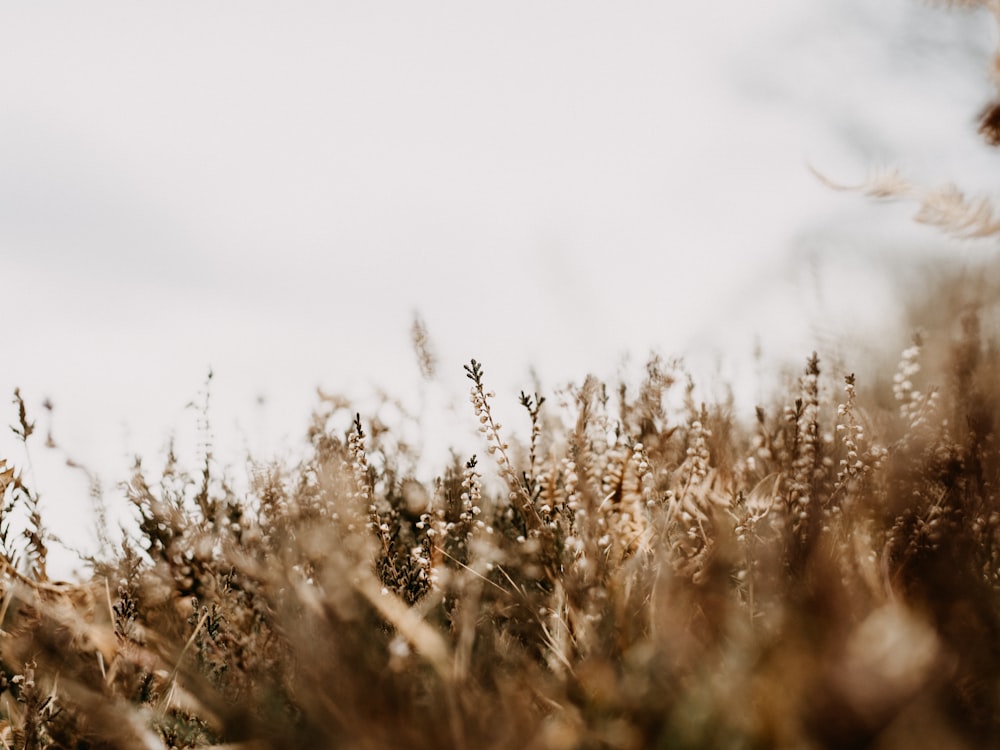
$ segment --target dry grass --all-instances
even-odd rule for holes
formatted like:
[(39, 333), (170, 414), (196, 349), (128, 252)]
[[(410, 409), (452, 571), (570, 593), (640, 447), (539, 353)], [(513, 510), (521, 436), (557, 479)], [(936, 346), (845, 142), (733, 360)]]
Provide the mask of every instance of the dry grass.
[[(520, 748), (979, 748), (1000, 746), (1000, 362), (995, 285), (981, 279), (979, 290), (940, 278), (934, 293), (913, 307), (913, 321), (939, 324), (911, 343), (899, 342), (899, 364), (864, 381), (848, 372), (827, 373), (813, 354), (791, 389), (744, 421), (729, 403), (700, 403), (682, 365), (652, 357), (637, 388), (590, 378), (551, 394), (521, 393), (521, 414), (496, 415), (483, 364), (469, 362), (470, 419), (482, 432), (480, 455), (457, 456), (431, 480), (417, 475), (418, 453), (373, 415), (355, 414), (348, 401), (323, 395), (309, 430), (310, 454), (300, 465), (254, 465), (248, 493), (234, 491), (216, 469), (208, 446), (201, 467), (181, 467), (173, 457), (155, 476), (138, 464), (123, 491), (136, 517), (135, 529), (92, 559), (89, 579), (64, 584), (47, 579), (48, 537), (37, 495), (18, 468), (0, 459), (0, 748)], [(894, 172), (867, 187), (873, 195), (917, 197), (922, 218), (963, 236), (997, 235), (999, 223), (989, 202), (965, 198), (955, 187), (921, 193)], [(424, 324), (416, 321), (412, 335), (423, 376), (433, 378), (439, 367)], [(28, 445), (37, 438), (24, 402), (16, 392), (16, 434)], [(498, 416), (517, 421), (527, 439), (515, 441)], [(984, 114), (984, 135), (994, 137), (994, 110)]]
[[(298, 466), (255, 466), (250, 494), (238, 496), (213, 474), (212, 461), (190, 472), (171, 461), (154, 480), (138, 465), (125, 491), (138, 519), (137, 532), (93, 561), (93, 577), (77, 584), (48, 582), (45, 573), (46, 538), (35, 495), (11, 466), (3, 464), (0, 741), (11, 747), (479, 748), (810, 747), (987, 747), (1000, 735), (1000, 464), (996, 448), (1000, 408), (1000, 349), (988, 333), (996, 309), (965, 307), (955, 334), (904, 347), (895, 376), (868, 385), (845, 373), (827, 375), (814, 355), (782, 402), (760, 407), (749, 424), (734, 417), (731, 403), (697, 404), (682, 365), (651, 358), (638, 388), (588, 379), (548, 396), (521, 394), (523, 445), (497, 422), (483, 365), (469, 363), (470, 419), (481, 426), (484, 457), (457, 457), (430, 482), (413, 475), (417, 457), (380, 422), (354, 414), (347, 432), (336, 431), (350, 405), (323, 400), (310, 427), (311, 456)], [(18, 396), (17, 432), (29, 442), (34, 428)], [(23, 537), (10, 531), (10, 518), (29, 518)], [(429, 351), (426, 330), (418, 325), (419, 348)]]
[[(907, 178), (897, 169), (890, 169), (871, 174), (861, 185), (845, 186), (836, 183), (818, 171), (812, 170), (827, 185), (839, 190), (854, 190), (875, 198), (915, 202), (918, 207), (914, 217), (915, 221), (932, 226), (956, 238), (965, 239), (996, 238), (1000, 233), (1000, 213), (995, 195), (970, 196), (953, 183), (930, 188), (916, 184)], [(984, 106), (978, 117), (979, 124), (978, 131), (984, 142), (993, 147), (1000, 146), (1000, 48), (993, 55), (989, 73), (995, 90), (992, 100)], [(1000, 3), (996, 0), (936, 0), (937, 4), (964, 10), (983, 11), (991, 16), (995, 24), (1000, 28)]]

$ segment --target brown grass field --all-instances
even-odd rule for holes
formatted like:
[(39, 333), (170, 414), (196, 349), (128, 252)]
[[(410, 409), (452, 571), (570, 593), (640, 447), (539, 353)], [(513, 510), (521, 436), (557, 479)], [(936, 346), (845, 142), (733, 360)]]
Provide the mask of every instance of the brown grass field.
[[(651, 357), (638, 388), (586, 379), (551, 396), (521, 394), (526, 441), (508, 443), (481, 363), (468, 363), (469, 421), (480, 425), (481, 452), (455, 458), (430, 482), (416, 478), (417, 448), (396, 440), (390, 428), (336, 400), (321, 401), (309, 430), (311, 455), (297, 466), (253, 465), (248, 494), (232, 490), (210, 460), (190, 471), (171, 460), (154, 478), (139, 465), (124, 490), (138, 520), (121, 545), (106, 545), (90, 562), (91, 577), (74, 583), (51, 582), (46, 575), (47, 538), (37, 496), (14, 465), (0, 464), (4, 500), (0, 525), (3, 597), (0, 607), (0, 742), (14, 748), (186, 748), (191, 747), (300, 748), (991, 747), (1000, 735), (1000, 363), (994, 294), (974, 301), (943, 279), (936, 319), (948, 321), (902, 349), (898, 366), (868, 384), (847, 373), (826, 373), (814, 354), (790, 391), (747, 423), (735, 418), (732, 403), (698, 403), (682, 364)], [(30, 445), (35, 427), (18, 393), (14, 430)], [(435, 375), (425, 330), (413, 337), (426, 376)]]
[[(498, 413), (486, 365), (468, 361), (468, 420), (482, 435), (476, 454), (457, 455), (427, 480), (419, 473), (420, 448), (397, 438), (393, 426), (338, 399), (321, 398), (308, 430), (309, 456), (297, 464), (251, 464), (246, 491), (234, 489), (206, 447), (201, 466), (184, 466), (172, 457), (155, 473), (139, 462), (122, 492), (135, 516), (121, 543), (106, 540), (79, 581), (57, 582), (47, 576), (48, 535), (38, 493), (10, 457), (0, 459), (0, 748), (356, 748), (569, 750), (573, 748), (1000, 748), (1000, 289), (990, 260), (972, 271), (936, 272), (928, 297), (910, 301), (913, 340), (883, 342), (893, 360), (834, 372), (817, 355), (806, 356), (788, 386), (746, 420), (729, 400), (702, 403), (683, 363), (651, 356), (639, 384), (603, 382), (592, 376), (549, 393), (522, 393), (518, 413)], [(876, 176), (864, 189), (874, 196), (916, 200), (919, 219), (966, 238), (1000, 235), (992, 203), (950, 187), (922, 190), (893, 172)], [(32, 415), (18, 392), (8, 420), (27, 450), (38, 440)], [(437, 367), (426, 331), (418, 323), (413, 338), (422, 374), (434, 379)], [(996, 144), (1000, 104), (982, 111), (982, 134)], [(837, 359), (851, 362), (850, 342)]]

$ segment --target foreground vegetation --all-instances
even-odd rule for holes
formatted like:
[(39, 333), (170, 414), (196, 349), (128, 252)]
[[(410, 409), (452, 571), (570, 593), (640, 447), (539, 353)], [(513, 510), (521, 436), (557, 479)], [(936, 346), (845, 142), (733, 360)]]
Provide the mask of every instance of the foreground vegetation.
[[(86, 581), (60, 584), (46, 578), (47, 538), (37, 495), (12, 464), (2, 463), (0, 654), (0, 739), (7, 747), (168, 748), (196, 747), (301, 748), (987, 747), (1000, 744), (1000, 468), (996, 444), (1000, 410), (1000, 349), (981, 324), (989, 310), (967, 307), (952, 338), (940, 333), (905, 348), (895, 372), (865, 384), (849, 373), (826, 373), (814, 354), (790, 390), (747, 421), (735, 417), (731, 403), (700, 403), (681, 365), (652, 357), (637, 388), (586, 380), (552, 394), (521, 394), (522, 413), (509, 415), (529, 438), (516, 442), (498, 421), (483, 364), (468, 363), (469, 421), (478, 420), (482, 447), (477, 455), (458, 455), (429, 482), (417, 476), (418, 453), (380, 422), (333, 398), (322, 402), (309, 429), (310, 455), (299, 466), (254, 465), (248, 493), (232, 490), (209, 458), (192, 472), (171, 461), (154, 477), (139, 465), (124, 490), (138, 522), (122, 544), (101, 550)], [(34, 425), (18, 394), (15, 432), (30, 444)], [(415, 342), (427, 377), (435, 372), (423, 329), (415, 328)]]
[[(82, 582), (54, 582), (47, 575), (48, 536), (38, 494), (9, 456), (0, 461), (0, 748), (524, 748), (979, 748), (1000, 746), (1000, 342), (994, 332), (998, 287), (980, 287), (985, 304), (950, 304), (968, 289), (944, 284), (912, 314), (938, 326), (903, 346), (896, 369), (856, 378), (811, 357), (787, 390), (743, 420), (728, 402), (702, 403), (681, 364), (652, 357), (638, 386), (587, 379), (551, 394), (521, 393), (521, 442), (499, 423), (483, 364), (468, 362), (469, 418), (480, 426), (481, 448), (423, 477), (419, 452), (379, 419), (339, 399), (323, 398), (309, 429), (309, 456), (297, 465), (253, 465), (247, 491), (233, 489), (206, 449), (201, 467), (185, 467), (172, 457), (153, 475), (139, 463), (123, 491), (135, 517), (119, 544), (106, 539)], [(967, 238), (1000, 235), (991, 204), (953, 188), (922, 192), (891, 172), (866, 186), (871, 194), (918, 200), (920, 219)], [(17, 392), (13, 430), (26, 445), (35, 440), (31, 416)], [(420, 325), (413, 334), (424, 375), (433, 378), (435, 363)], [(980, 127), (988, 141), (998, 141), (1000, 104), (985, 109)], [(999, 6), (970, 0), (960, 6)]]

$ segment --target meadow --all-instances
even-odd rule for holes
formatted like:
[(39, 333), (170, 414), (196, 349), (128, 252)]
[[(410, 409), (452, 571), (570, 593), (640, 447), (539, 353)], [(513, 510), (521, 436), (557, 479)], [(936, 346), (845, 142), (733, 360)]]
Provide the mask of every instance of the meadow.
[[(702, 403), (682, 363), (651, 356), (639, 384), (604, 383), (591, 376), (549, 394), (520, 393), (520, 413), (497, 415), (485, 364), (467, 362), (468, 418), (480, 431), (481, 451), (453, 457), (430, 481), (418, 478), (419, 447), (397, 439), (392, 427), (338, 399), (322, 399), (308, 428), (310, 456), (297, 465), (251, 464), (248, 492), (235, 492), (206, 449), (202, 466), (183, 467), (171, 458), (155, 473), (138, 464), (124, 492), (137, 520), (122, 542), (107, 540), (84, 581), (54, 582), (46, 574), (48, 540), (37, 494), (14, 465), (3, 463), (0, 736), (6, 747), (299, 748), (989, 747), (1000, 737), (1000, 464), (997, 452), (1000, 361), (993, 294), (976, 299), (950, 281), (931, 306), (948, 322), (900, 344), (898, 364), (866, 382), (847, 372), (828, 372), (813, 354), (781, 395), (742, 421), (730, 402)], [(39, 436), (19, 393), (12, 426), (29, 449)], [(426, 378), (437, 374), (427, 332), (417, 325), (413, 341)], [(515, 441), (500, 420), (516, 422), (526, 439)]]
[[(980, 264), (934, 266), (921, 297), (906, 301), (910, 338), (882, 335), (877, 362), (842, 342), (835, 358), (804, 351), (794, 374), (773, 368), (773, 395), (745, 415), (730, 398), (706, 399), (681, 360), (651, 354), (637, 382), (585, 376), (547, 392), (527, 387), (513, 413), (498, 409), (488, 362), (440, 363), (424, 326), (415, 323), (412, 343), (424, 379), (464, 367), (468, 391), (467, 420), (479, 432), (479, 446), (426, 471), (421, 449), (378, 409), (362, 411), (345, 398), (321, 395), (306, 431), (309, 451), (301, 461), (249, 462), (239, 483), (212, 457), (209, 423), (200, 462), (189, 466), (171, 454), (157, 470), (140, 461), (116, 492), (133, 518), (120, 531), (104, 516), (102, 543), (79, 580), (55, 581), (46, 568), (51, 545), (41, 496), (15, 458), (0, 455), (0, 748), (275, 748), (521, 748), (525, 750), (588, 748), (983, 748), (1000, 746), (1000, 351), (995, 262), (985, 256)], [(991, 202), (948, 187), (922, 190), (890, 171), (861, 186), (869, 195), (917, 201), (917, 219), (967, 239), (1000, 235)], [(35, 416), (17, 391), (5, 415), (26, 452), (45, 450)], [(982, 113), (983, 138), (997, 142), (1000, 104)]]

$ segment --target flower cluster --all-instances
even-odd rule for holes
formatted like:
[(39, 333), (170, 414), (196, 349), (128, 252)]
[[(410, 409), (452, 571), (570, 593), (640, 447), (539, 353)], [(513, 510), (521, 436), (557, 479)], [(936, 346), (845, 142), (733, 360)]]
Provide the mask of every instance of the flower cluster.
[(707, 439), (711, 437), (711, 432), (705, 424), (704, 408), (700, 419), (695, 419), (690, 425), (689, 440), (686, 455), (685, 469), (683, 478), (686, 485), (695, 486), (704, 481), (708, 476), (711, 458)]
[(482, 487), (481, 482), (482, 476), (477, 467), (477, 459), (475, 454), (466, 464), (462, 477), (462, 492), (460, 496), (461, 506), (460, 521), (470, 528), (477, 528), (483, 530), (487, 533), (493, 533), (492, 527), (488, 527), (479, 517), (482, 513)]
[(857, 412), (857, 394), (854, 374), (846, 375), (844, 389), (847, 399), (837, 406), (837, 415), (836, 430), (840, 437), (844, 453), (838, 464), (837, 483), (840, 488), (849, 483), (858, 481), (879, 468), (888, 455), (887, 449), (877, 445), (868, 446), (868, 439), (865, 427), (860, 421)]
[(916, 336), (913, 344), (902, 352), (900, 363), (893, 379), (893, 395), (899, 406), (900, 416), (907, 422), (910, 431), (918, 431), (927, 424), (930, 414), (934, 411), (938, 398), (937, 390), (932, 390), (926, 395), (915, 387), (913, 380), (921, 370), (920, 358), (923, 350), (921, 336)]
[(472, 359), (469, 365), (465, 365), (466, 375), (473, 383), (470, 389), (470, 400), (474, 407), (479, 423), (479, 430), (486, 438), (488, 452), (495, 457), (501, 476), (508, 486), (508, 499), (520, 512), (526, 532), (536, 534), (543, 523), (529, 493), (514, 469), (508, 453), (509, 445), (501, 438), (500, 431), (502, 425), (493, 418), (488, 400), (496, 396), (492, 391), (486, 391), (483, 382), (483, 371), (480, 363)]
[(814, 352), (807, 362), (807, 368), (800, 381), (802, 396), (796, 400), (794, 411), (789, 415), (790, 422), (794, 419), (795, 448), (791, 484), (791, 504), (802, 520), (807, 515), (807, 507), (812, 500), (811, 489), (821, 470), (820, 455), (819, 410), (819, 360)]

